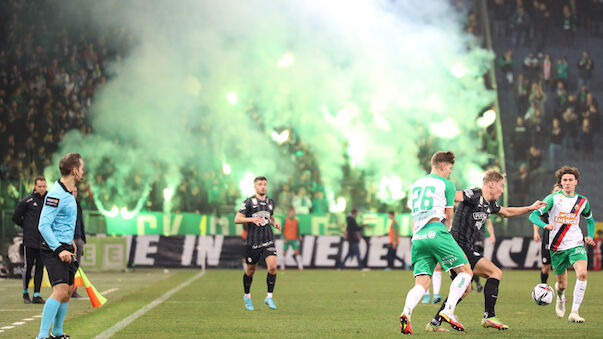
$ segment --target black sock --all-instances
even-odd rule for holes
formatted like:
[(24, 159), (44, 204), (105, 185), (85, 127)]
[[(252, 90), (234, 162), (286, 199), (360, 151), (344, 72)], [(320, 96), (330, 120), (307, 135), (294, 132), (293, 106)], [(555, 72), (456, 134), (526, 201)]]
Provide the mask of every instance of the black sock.
[(542, 273), (541, 271), (541, 283), (542, 283), (546, 284), (548, 280), (548, 273)]
[(251, 285), (252, 284), (253, 276), (247, 276), (246, 272), (245, 274), (244, 272), (243, 280), (244, 290), (245, 294), (249, 294)]
[(488, 278), (484, 286), (485, 310), (485, 315), (484, 313), (485, 318), (495, 317), (495, 312), (494, 310), (498, 295), (498, 288), (500, 281), (494, 278)]
[(273, 292), (276, 279), (276, 274), (273, 274), (267, 273), (267, 280), (266, 278), (267, 284), (267, 291), (268, 293), (272, 293)]

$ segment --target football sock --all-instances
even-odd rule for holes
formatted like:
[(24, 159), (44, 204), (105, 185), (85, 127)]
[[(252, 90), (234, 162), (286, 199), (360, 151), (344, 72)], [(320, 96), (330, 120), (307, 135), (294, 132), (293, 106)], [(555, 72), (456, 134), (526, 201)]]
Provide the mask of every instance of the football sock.
[(272, 293), (273, 292), (276, 279), (276, 274), (273, 274), (267, 273), (267, 280), (266, 278), (267, 284), (267, 289), (268, 293)]
[(286, 263), (285, 265), (286, 259), (286, 255), (285, 253), (281, 259), (280, 264), (281, 270), (285, 270)]
[(254, 276), (247, 276), (246, 272), (245, 274), (244, 272), (243, 281), (245, 295), (250, 293), (250, 287), (252, 283), (253, 277)]
[(419, 302), (426, 292), (426, 291), (423, 287), (419, 285), (415, 285), (408, 293), (406, 299), (403, 312), (404, 313), (410, 316), (411, 313), (414, 308)]
[(43, 338), (48, 337), (49, 332), (51, 325), (54, 320), (59, 308), (61, 304), (59, 301), (53, 298), (49, 297), (46, 301), (44, 305), (43, 314), (41, 319), (41, 323), (38, 338)]
[(28, 290), (26, 287), (23, 291), (23, 294), (28, 294)]
[(587, 284), (587, 281), (576, 280), (576, 283), (573, 294), (572, 308), (572, 312), (577, 312), (583, 300)]
[(52, 331), (53, 336), (59, 336), (64, 334), (63, 331), (63, 325), (65, 317), (69, 302), (64, 302), (66, 303), (61, 303), (56, 314)]
[(548, 280), (548, 273), (542, 273), (541, 271), (541, 283), (542, 283), (546, 284)]
[(298, 265), (298, 269), (303, 269), (303, 263), (301, 255), (296, 255), (295, 257)]
[(273, 293), (267, 293), (266, 299), (267, 298), (272, 298), (273, 297)]
[(434, 272), (433, 275), (432, 280), (433, 278), (433, 291), (434, 295), (439, 294), (441, 288), (442, 278), (442, 272), (440, 271), (436, 272)]
[(246, 298), (250, 298), (250, 294), (249, 293), (245, 293), (244, 296)]
[(486, 318), (495, 317), (495, 305), (497, 300), (498, 294), (498, 289), (500, 281), (494, 278), (488, 278), (484, 286), (485, 313), (484, 316)]
[(34, 292), (33, 295), (35, 297), (39, 297), (40, 296), (40, 292)]
[(450, 286), (450, 290), (448, 298), (448, 302), (446, 302), (446, 306), (445, 310), (450, 313), (454, 313), (455, 308), (458, 301), (460, 299), (470, 283), (472, 278), (470, 274), (463, 272), (457, 274), (457, 276), (452, 282)]

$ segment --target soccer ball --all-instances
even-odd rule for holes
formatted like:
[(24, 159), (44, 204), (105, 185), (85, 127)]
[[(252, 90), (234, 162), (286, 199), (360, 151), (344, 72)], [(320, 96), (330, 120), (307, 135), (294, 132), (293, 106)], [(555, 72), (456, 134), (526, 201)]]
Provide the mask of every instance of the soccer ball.
[(554, 291), (552, 287), (542, 283), (535, 286), (532, 292), (532, 298), (537, 304), (542, 306), (547, 305), (553, 302), (554, 295)]

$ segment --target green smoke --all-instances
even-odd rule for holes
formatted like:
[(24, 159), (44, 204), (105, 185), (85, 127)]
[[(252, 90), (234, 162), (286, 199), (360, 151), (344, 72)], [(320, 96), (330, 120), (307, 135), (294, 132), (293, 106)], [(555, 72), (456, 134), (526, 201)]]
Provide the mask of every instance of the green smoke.
[[(354, 168), (365, 170), (369, 183), (379, 187), (382, 200), (399, 199), (410, 184), (424, 173), (424, 164), (418, 163), (419, 144), (427, 142), (432, 149), (454, 150), (458, 157), (454, 175), (459, 185), (468, 182), (470, 170), (487, 161), (477, 134), (476, 113), (491, 101), (493, 94), (486, 91), (480, 77), (491, 57), (489, 53), (473, 46), (472, 38), (463, 32), (463, 15), (446, 1), (430, 1), (429, 7), (417, 0), (376, 3), (339, 1), (190, 1), (131, 1), (89, 2), (89, 18), (83, 22), (101, 32), (118, 25), (133, 34), (136, 45), (122, 60), (112, 66), (113, 77), (95, 96), (96, 100), (92, 110), (94, 135), (86, 137), (74, 132), (66, 136), (58, 153), (80, 151), (86, 160), (90, 178), (102, 173), (112, 173), (99, 183), (89, 180), (105, 209), (127, 206), (130, 211), (147, 195), (151, 184), (160, 182), (166, 187), (177, 187), (182, 179), (180, 168), (193, 166), (198, 172), (222, 170), (224, 163), (232, 170), (227, 179), (236, 184), (247, 174), (266, 175), (273, 183), (284, 182), (294, 174), (291, 157), (271, 138), (272, 134), (289, 127), (316, 156), (322, 180), (329, 192), (336, 193), (339, 188), (346, 153)], [(65, 2), (66, 11), (82, 7), (81, 3)]]

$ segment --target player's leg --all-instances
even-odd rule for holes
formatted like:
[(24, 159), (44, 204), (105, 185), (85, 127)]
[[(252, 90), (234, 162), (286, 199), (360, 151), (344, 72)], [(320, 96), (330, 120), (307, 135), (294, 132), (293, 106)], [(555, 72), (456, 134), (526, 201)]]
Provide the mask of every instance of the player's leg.
[(342, 261), (340, 262), (339, 269), (343, 269), (348, 258), (350, 258), (352, 255), (352, 249), (353, 243), (349, 241), (348, 242), (348, 251)]
[(24, 303), (28, 304), (32, 303), (28, 292), (28, 287), (31, 276), (32, 268), (34, 264), (34, 258), (30, 254), (30, 248), (26, 246), (23, 246), (24, 262), (24, 268), (22, 273), (23, 287), (23, 299)]
[(569, 252), (573, 250), (571, 249), (568, 250), (556, 251), (551, 250), (551, 264), (555, 271), (557, 281), (555, 285), (556, 295), (556, 306), (555, 310), (558, 317), (564, 317), (565, 313), (565, 302), (566, 304), (565, 291), (568, 285), (567, 276), (567, 269), (570, 265), (569, 258)]
[(300, 248), (300, 244), (298, 240), (295, 240), (293, 244), (293, 247), (296, 261), (298, 266), (298, 270), (303, 271), (303, 261), (301, 255)]
[(572, 308), (568, 319), (569, 321), (582, 323), (585, 320), (578, 313), (580, 305), (582, 303), (587, 285), (587, 265), (586, 252), (584, 247), (577, 247), (574, 252), (571, 253), (570, 261), (576, 273), (577, 279), (573, 293)]
[(548, 240), (546, 245), (544, 239), (542, 240), (541, 255), (542, 259), (541, 276), (541, 283), (547, 284), (549, 272), (551, 267), (551, 259), (550, 250), (546, 247), (548, 243)]
[[(43, 310), (38, 338), (48, 337), (49, 331), (52, 323), (56, 321), (57, 313), (66, 311), (68, 301), (71, 294), (69, 287), (70, 278), (71, 278), (69, 264), (62, 262), (58, 256), (54, 252), (48, 251), (43, 251), (42, 256), (48, 272), (50, 282), (52, 286), (52, 294), (48, 297)], [(62, 331), (62, 321), (57, 329)], [(72, 279), (70, 284), (74, 283)]]
[(276, 280), (277, 266), (277, 260), (276, 251), (272, 252), (273, 251), (267, 251), (269, 252), (265, 258), (266, 263), (267, 267), (267, 276), (266, 280), (267, 284), (267, 294), (266, 298), (263, 302), (267, 305), (272, 309), (276, 309), (273, 299), (273, 293)]
[(487, 279), (484, 288), (484, 303), (485, 307), (484, 318), (481, 322), (482, 326), (495, 328), (502, 330), (508, 329), (508, 326), (501, 322), (495, 315), (495, 307), (498, 297), (498, 289), (502, 275), (502, 271), (488, 259), (482, 257), (476, 264), (473, 270), (473, 274)]
[[(407, 334), (411, 334), (413, 333), (411, 325), (411, 313), (421, 299), (431, 283), (431, 276), (426, 273), (422, 273), (422, 274), (415, 276), (415, 285), (407, 294), (403, 310), (400, 316), (401, 329), (401, 333)], [(433, 270), (433, 268), (429, 269), (429, 267), (435, 266), (435, 260), (428, 260), (422, 260), (413, 264), (413, 270), (415, 266), (422, 270)]]
[(284, 271), (285, 269), (286, 263), (286, 258), (287, 252), (290, 246), (290, 244), (288, 240), (284, 240), (283, 243), (283, 256), (281, 259), (281, 271)]
[(551, 269), (551, 265), (549, 264), (543, 264), (541, 270), (541, 283), (546, 284), (548, 283), (548, 279), (549, 273)]
[(435, 269), (432, 277), (433, 293), (433, 297), (432, 301), (434, 304), (442, 301), (442, 299), (439, 293), (440, 293), (441, 286), (442, 280), (442, 269), (440, 264), (438, 262)]
[(256, 270), (258, 260), (259, 260), (260, 253), (258, 249), (254, 249), (250, 246), (246, 246), (246, 255), (245, 259), (246, 263), (245, 272), (243, 276), (244, 298), (244, 305), (246, 309), (251, 310), (255, 310), (251, 299), (250, 292), (250, 288), (252, 284), (254, 274)]
[(393, 269), (394, 265), (395, 252), (393, 247), (392, 243), (388, 243), (387, 246), (388, 251), (387, 254), (387, 265), (386, 270), (390, 270)]
[(42, 261), (41, 253), (40, 249), (32, 249), (31, 253), (34, 257), (35, 270), (34, 275), (34, 292), (33, 296), (32, 303), (37, 304), (44, 304), (44, 300), (41, 298), (40, 293), (43, 276), (44, 268), (43, 259)]
[(64, 263), (68, 269), (68, 278), (66, 284), (60, 284), (65, 286), (61, 286), (62, 290), (61, 289), (61, 293), (65, 293), (62, 296), (62, 301), (55, 316), (53, 323), (53, 327), (51, 332), (53, 336), (58, 338), (66, 336), (63, 330), (63, 326), (65, 317), (72, 294), (75, 274), (77, 270), (78, 264), (74, 263), (68, 264)]

